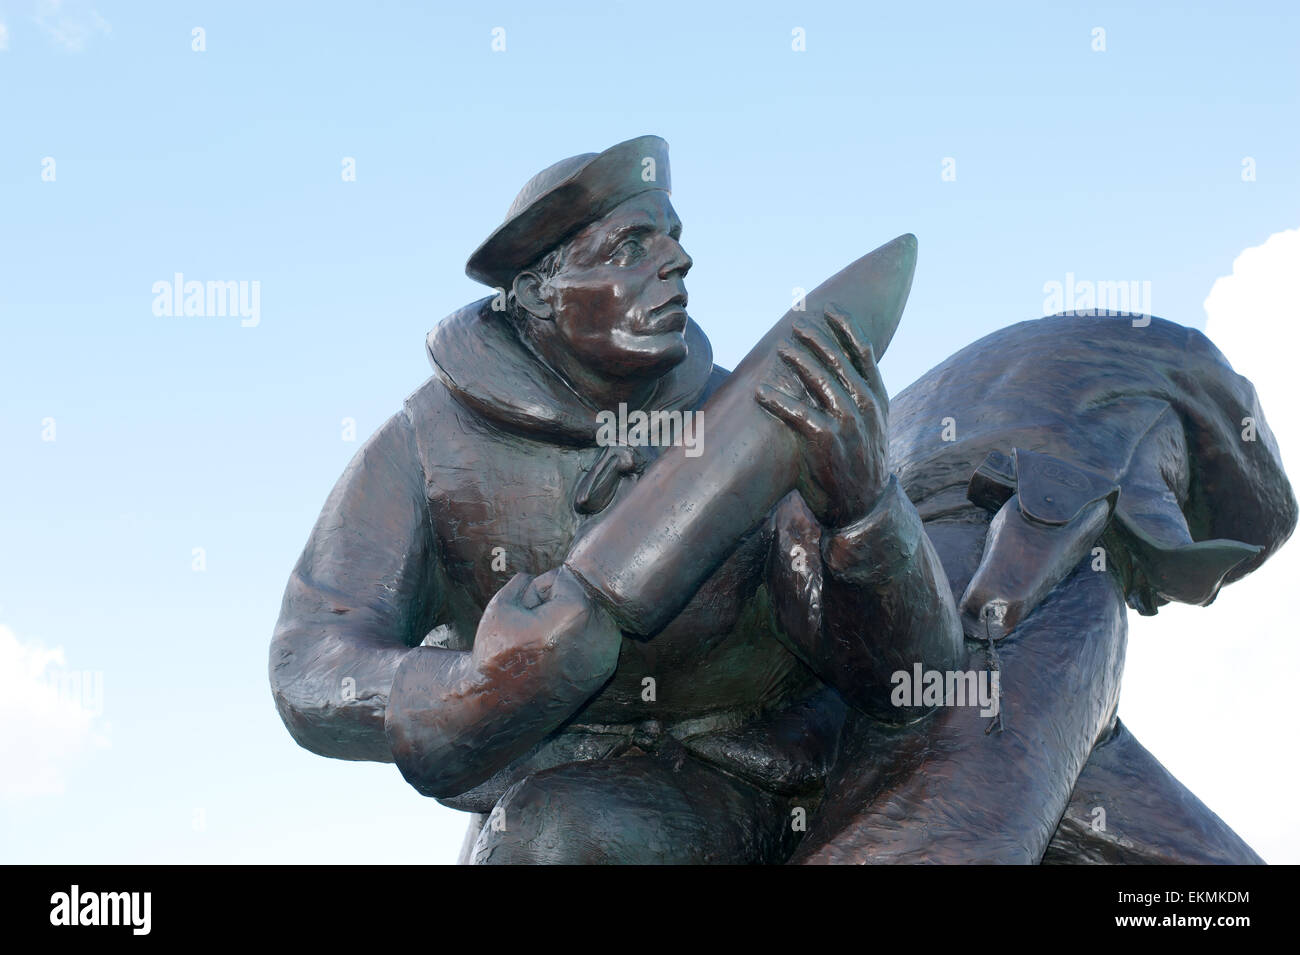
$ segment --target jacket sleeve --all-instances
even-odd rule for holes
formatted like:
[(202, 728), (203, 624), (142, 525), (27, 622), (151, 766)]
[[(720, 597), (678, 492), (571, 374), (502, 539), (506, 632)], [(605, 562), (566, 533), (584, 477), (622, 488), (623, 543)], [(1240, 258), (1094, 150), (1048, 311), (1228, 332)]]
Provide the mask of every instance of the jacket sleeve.
[(332, 491), (289, 580), (270, 651), (270, 680), (275, 703), (290, 733), (300, 745), (320, 755), (353, 760), (393, 761), (385, 734), (385, 709), (398, 664), (433, 626), (439, 607), (438, 567), (421, 466), (407, 410), (391, 418), (356, 454)]
[(799, 657), (824, 681), (838, 690), (851, 705), (882, 722), (902, 724), (923, 716), (927, 709), (892, 705), (893, 674), (901, 670), (910, 674), (917, 663), (929, 670), (955, 669), (964, 652), (963, 634), (946, 575), (916, 511), (893, 474), (872, 510), (855, 524), (835, 531), (824, 530), (796, 491), (787, 496), (774, 511), (773, 547), (769, 557), (768, 577), (780, 634)]

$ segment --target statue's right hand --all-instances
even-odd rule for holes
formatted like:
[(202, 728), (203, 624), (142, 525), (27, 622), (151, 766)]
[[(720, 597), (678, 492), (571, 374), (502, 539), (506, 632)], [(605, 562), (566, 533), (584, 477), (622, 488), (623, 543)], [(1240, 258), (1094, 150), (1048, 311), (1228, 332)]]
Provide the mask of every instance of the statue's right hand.
[(551, 691), (570, 685), (589, 693), (599, 688), (615, 672), (622, 635), (609, 613), (588, 596), (570, 570), (562, 566), (534, 578), (518, 573), (488, 602), (476, 633), (473, 654), (480, 675), (494, 682), (520, 685), (521, 690), (539, 680)]

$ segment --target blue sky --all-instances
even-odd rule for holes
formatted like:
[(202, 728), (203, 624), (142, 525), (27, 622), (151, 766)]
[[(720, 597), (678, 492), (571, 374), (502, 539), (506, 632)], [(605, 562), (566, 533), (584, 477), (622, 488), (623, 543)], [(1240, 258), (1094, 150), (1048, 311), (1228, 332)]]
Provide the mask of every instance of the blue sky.
[[(423, 335), (443, 316), (486, 292), (464, 275), (464, 264), (529, 176), (558, 159), (652, 132), (671, 145), (673, 202), (685, 225), (692, 313), (712, 338), (718, 362), (732, 366), (788, 307), (793, 286), (809, 287), (902, 231), (919, 236), (919, 262), (909, 307), (881, 370), (893, 393), (964, 344), (998, 327), (1042, 314), (1046, 282), (1149, 281), (1153, 313), (1204, 329), (1206, 295), (1242, 251), (1300, 223), (1300, 18), (1294, 4), (931, 4), (701, 3), (467, 4), (56, 3), (0, 1), (0, 623), (27, 647), (63, 648), (63, 668), (103, 674), (103, 716), (34, 747), (56, 784), (0, 803), (0, 861), (447, 861), (462, 821), (404, 785), (394, 767), (325, 761), (296, 748), (274, 713), (265, 676), (267, 647), (286, 579), (328, 491), (358, 446), (429, 374)], [(179, 272), (189, 279), (260, 282), (260, 320), (154, 315), (152, 285)], [(11, 704), (0, 733), (45, 740), (39, 720)], [(356, 420), (357, 441), (341, 440), (342, 419)], [(355, 158), (356, 182), (342, 181), (343, 157)], [(505, 28), (505, 51), (492, 51), (493, 27)], [(792, 50), (793, 29), (805, 30), (806, 51)]]

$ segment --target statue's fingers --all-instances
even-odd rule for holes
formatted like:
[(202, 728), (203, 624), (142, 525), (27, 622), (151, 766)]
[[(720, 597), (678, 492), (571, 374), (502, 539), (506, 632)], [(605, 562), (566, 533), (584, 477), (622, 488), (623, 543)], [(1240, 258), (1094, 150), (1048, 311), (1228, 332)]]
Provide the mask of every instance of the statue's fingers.
[(867, 367), (874, 364), (874, 355), (870, 345), (858, 332), (849, 315), (833, 305), (829, 305), (823, 310), (828, 325), (859, 371), (865, 376)]
[(506, 604), (518, 606), (527, 609), (533, 609), (541, 602), (541, 598), (536, 593), (533, 587), (535, 580), (522, 572), (518, 572), (510, 580), (498, 590), (492, 598), (492, 602), (499, 605)]
[(865, 381), (883, 410), (888, 410), (888, 394), (885, 388), (875, 359), (873, 346), (861, 336), (847, 316), (838, 311), (832, 312), (829, 306), (825, 312), (828, 324), (844, 348), (850, 356), (856, 369)]
[(815, 366), (806, 352), (798, 348), (782, 345), (777, 348), (779, 357), (795, 372), (810, 394), (822, 407), (838, 416), (842, 415), (847, 411), (851, 398), (828, 369)]
[(798, 433), (810, 440), (820, 438), (826, 431), (828, 423), (825, 415), (795, 398), (767, 385), (760, 385), (754, 399), (767, 411), (790, 426)]
[(553, 586), (560, 568), (557, 567), (540, 575), (534, 579), (528, 590), (535, 592), (543, 602), (551, 598)]
[(545, 581), (545, 589), (544, 597), (549, 602), (589, 602), (586, 592), (568, 567), (563, 564), (538, 578), (539, 583)]
[(591, 600), (569, 570), (562, 565), (536, 578), (534, 583), (544, 604), (536, 611), (558, 630), (570, 630), (583, 624), (592, 606)]
[(831, 371), (842, 388), (857, 407), (866, 410), (875, 400), (869, 384), (850, 360), (845, 357), (840, 347), (821, 327), (800, 322), (793, 327), (793, 335), (810, 350), (827, 369)]

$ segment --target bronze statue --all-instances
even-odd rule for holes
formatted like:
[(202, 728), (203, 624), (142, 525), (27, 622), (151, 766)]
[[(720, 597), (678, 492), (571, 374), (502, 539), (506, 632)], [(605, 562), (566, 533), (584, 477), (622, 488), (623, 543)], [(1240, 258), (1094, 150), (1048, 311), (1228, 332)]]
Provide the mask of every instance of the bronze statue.
[[(1013, 326), (963, 349), (889, 403), (876, 363), (898, 323), (910, 288), (917, 243), (905, 235), (850, 265), (786, 314), (732, 374), (714, 365), (706, 335), (688, 316), (681, 223), (671, 205), (667, 143), (650, 135), (557, 163), (532, 178), (466, 269), (494, 293), (448, 316), (427, 337), (435, 373), (361, 449), (334, 489), (290, 578), (271, 650), (270, 678), (278, 711), (300, 745), (332, 758), (392, 761), (419, 792), (475, 814), (462, 859), (477, 862), (1259, 861), (1239, 839), (1144, 752), (1115, 719), (1128, 603), (1147, 613), (1169, 599), (1204, 602), (1273, 553), (1295, 527), (1296, 505), (1252, 389), (1199, 333), (1156, 319), (1057, 317)], [(1087, 812), (1109, 804), (1112, 827), (1097, 834)], [(1247, 415), (1256, 428), (1249, 446), (1234, 437)]]

